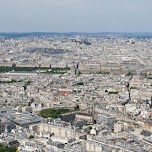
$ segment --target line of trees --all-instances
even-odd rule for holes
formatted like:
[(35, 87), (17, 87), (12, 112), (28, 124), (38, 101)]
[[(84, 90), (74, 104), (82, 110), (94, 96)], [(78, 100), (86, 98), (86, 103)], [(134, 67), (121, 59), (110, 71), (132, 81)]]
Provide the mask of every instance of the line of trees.
[(70, 68), (58, 68), (44, 67), (21, 67), (11, 66), (13, 67), (9, 66), (0, 66), (0, 73), (14, 71), (29, 71), (44, 70), (54, 70), (55, 71), (56, 70), (57, 71), (70, 70)]
[(39, 115), (45, 118), (51, 117), (54, 118), (59, 118), (57, 117), (61, 114), (63, 114), (68, 113), (73, 111), (69, 109), (56, 109), (50, 108), (48, 109), (44, 109), (40, 111)]

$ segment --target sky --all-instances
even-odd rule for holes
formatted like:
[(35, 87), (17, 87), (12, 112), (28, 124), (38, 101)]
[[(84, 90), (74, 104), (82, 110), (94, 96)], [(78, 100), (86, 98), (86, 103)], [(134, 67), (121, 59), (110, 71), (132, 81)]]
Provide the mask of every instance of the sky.
[(94, 33), (99, 32), (152, 32), (152, 0), (0, 0), (0, 32), (90, 32)]

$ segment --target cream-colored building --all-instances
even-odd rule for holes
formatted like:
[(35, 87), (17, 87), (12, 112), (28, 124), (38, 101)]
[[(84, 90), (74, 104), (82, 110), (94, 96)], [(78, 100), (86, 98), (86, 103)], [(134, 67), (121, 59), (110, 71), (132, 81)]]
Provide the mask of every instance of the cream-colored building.
[(87, 140), (86, 143), (86, 151), (89, 152), (102, 152), (102, 146), (99, 144), (95, 142)]
[(115, 123), (114, 126), (114, 132), (118, 133), (119, 132), (123, 130), (123, 124), (121, 123)]
[(72, 138), (70, 137), (75, 137), (76, 133), (75, 135), (75, 130), (73, 129), (69, 126), (70, 127), (65, 127), (53, 124), (45, 124), (42, 123), (38, 124), (29, 126), (29, 129), (34, 132), (41, 133), (49, 133), (56, 136), (63, 137), (67, 137)]
[(135, 112), (137, 109), (135, 104), (127, 104), (126, 106), (125, 104), (126, 110), (126, 112)]
[(86, 121), (90, 123), (93, 123), (93, 115), (92, 114), (84, 113), (77, 113), (75, 116), (75, 120), (78, 121)]

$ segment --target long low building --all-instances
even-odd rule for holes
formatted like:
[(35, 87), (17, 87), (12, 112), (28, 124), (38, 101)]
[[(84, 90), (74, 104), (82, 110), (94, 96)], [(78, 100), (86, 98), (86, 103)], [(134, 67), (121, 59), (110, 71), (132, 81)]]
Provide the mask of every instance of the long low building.
[(61, 137), (70, 137), (70, 138), (75, 136), (75, 130), (70, 127), (71, 126), (67, 127), (63, 127), (62, 125), (49, 124), (39, 123), (40, 124), (31, 125), (30, 124), (29, 129), (34, 132), (44, 133), (43, 132), (49, 133), (56, 136)]
[(127, 74), (129, 72), (127, 66), (114, 64), (109, 65), (93, 64), (82, 64), (80, 63), (78, 68), (80, 72), (81, 71), (83, 73), (107, 73), (122, 74)]
[[(71, 123), (67, 123), (65, 121), (65, 124), (59, 123), (42, 123), (31, 125), (29, 127), (30, 131), (34, 132), (35, 133), (43, 134), (48, 133), (51, 135), (53, 135), (57, 137), (68, 138), (77, 138), (75, 139), (85, 138), (86, 134), (78, 132), (77, 132), (76, 128), (73, 127), (69, 124)], [(66, 127), (65, 125), (66, 124)]]
[(35, 72), (6, 72), (8, 73), (4, 73), (1, 75), (6, 76), (37, 76), (39, 74)]

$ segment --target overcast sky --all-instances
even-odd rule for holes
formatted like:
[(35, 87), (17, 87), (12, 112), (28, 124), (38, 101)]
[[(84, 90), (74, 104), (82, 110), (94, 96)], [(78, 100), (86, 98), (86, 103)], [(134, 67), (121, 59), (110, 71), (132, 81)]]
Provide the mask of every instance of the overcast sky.
[(152, 32), (152, 0), (0, 0), (0, 32)]

